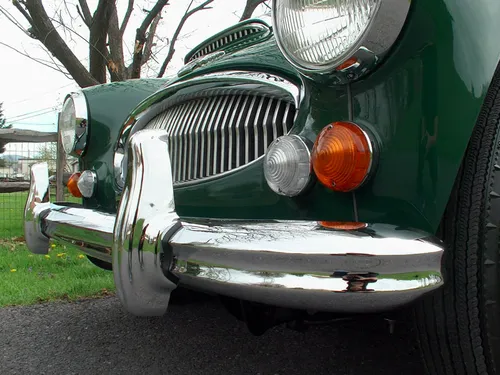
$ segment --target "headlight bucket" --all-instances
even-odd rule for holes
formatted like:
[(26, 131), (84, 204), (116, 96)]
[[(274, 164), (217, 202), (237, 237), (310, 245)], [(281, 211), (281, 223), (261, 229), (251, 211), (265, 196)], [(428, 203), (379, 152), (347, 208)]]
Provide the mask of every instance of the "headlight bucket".
[(311, 76), (326, 75), (335, 76), (338, 83), (345, 83), (357, 79), (379, 63), (381, 59), (395, 42), (405, 23), (411, 2), (407, 0), (390, 1), (386, 0), (273, 0), (272, 6), (273, 20), (273, 28), (279, 48), (288, 61), (302, 73)]
[(66, 97), (59, 117), (58, 126), (58, 130), (60, 134), (62, 145), (66, 153), (77, 157), (82, 156), (86, 146), (88, 133), (88, 109), (86, 100), (83, 92), (79, 91), (80, 92), (73, 92)]

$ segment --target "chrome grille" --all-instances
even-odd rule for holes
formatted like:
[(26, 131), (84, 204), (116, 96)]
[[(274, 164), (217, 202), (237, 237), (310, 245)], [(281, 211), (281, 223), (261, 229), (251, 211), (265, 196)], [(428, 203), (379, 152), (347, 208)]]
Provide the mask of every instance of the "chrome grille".
[(222, 94), (194, 99), (172, 106), (151, 120), (145, 128), (165, 129), (169, 134), (170, 153), (174, 183), (179, 183), (201, 179), (227, 172), (249, 163), (263, 155), (272, 141), (290, 131), (295, 117), (295, 105), (284, 99), (256, 94), (238, 93), (240, 94)]
[(249, 27), (238, 31), (235, 31), (222, 37), (221, 38), (211, 42), (192, 55), (188, 61), (204, 56), (212, 52), (219, 50), (230, 43), (239, 39), (258, 32), (262, 31), (263, 27)]

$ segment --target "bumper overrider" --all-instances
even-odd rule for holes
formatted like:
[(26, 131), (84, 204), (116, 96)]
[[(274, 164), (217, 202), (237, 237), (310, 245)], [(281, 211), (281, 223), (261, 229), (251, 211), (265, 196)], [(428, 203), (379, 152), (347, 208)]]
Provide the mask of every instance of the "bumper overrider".
[(236, 298), (292, 308), (339, 312), (376, 312), (402, 306), (441, 286), (443, 282), (441, 271), (442, 243), (426, 233), (382, 224), (371, 224), (362, 229), (345, 231), (328, 229), (315, 222), (289, 221), (181, 220), (176, 213), (166, 131), (161, 130), (142, 130), (131, 136), (127, 149), (127, 176), (117, 215), (112, 215), (66, 203), (50, 203), (47, 163), (34, 164), (31, 170), (31, 186), (25, 210), (25, 234), (27, 246), (33, 253), (47, 253), (49, 237), (77, 244), (90, 255), (112, 263), (118, 296), (127, 310), (136, 315), (163, 315), (167, 310), (170, 294), (179, 284)]

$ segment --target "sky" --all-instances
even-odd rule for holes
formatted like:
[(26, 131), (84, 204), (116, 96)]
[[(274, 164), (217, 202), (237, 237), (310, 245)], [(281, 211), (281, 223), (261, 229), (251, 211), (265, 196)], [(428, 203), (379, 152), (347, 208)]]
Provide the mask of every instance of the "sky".
[[(47, 60), (51, 59), (40, 42), (29, 37), (18, 27), (8, 20), (6, 16), (0, 12), (0, 103), (3, 102), (3, 108), (7, 123), (11, 123), (17, 128), (44, 131), (57, 131), (56, 123), (57, 113), (66, 94), (79, 88), (74, 82), (61, 73), (42, 65), (2, 44), (3, 42), (32, 57)], [(197, 12), (186, 21), (175, 47), (176, 51), (165, 76), (173, 75), (182, 67), (185, 54), (192, 48), (210, 36), (238, 22), (245, 5), (245, 0), (215, 0), (211, 5), (212, 9)], [(42, 0), (49, 16), (62, 12), (66, 24), (72, 23), (72, 29), (76, 32), (69, 32), (67, 28), (59, 27), (58, 31), (84, 65), (88, 67), (88, 46), (84, 39), (88, 39), (88, 30), (76, 13), (77, 0)], [(170, 38), (190, 2), (186, 0), (171, 0), (163, 12), (163, 19), (158, 28), (158, 37)], [(142, 9), (155, 2), (149, 0), (137, 0), (124, 37), (124, 48), (127, 63), (127, 51), (132, 49), (135, 30), (145, 17)], [(10, 1), (3, 1), (0, 6), (11, 14), (26, 29), (29, 25)], [(143, 70), (142, 77), (154, 77), (158, 68), (154, 62), (151, 68)], [(120, 19), (122, 19), (128, 0), (116, 0)], [(254, 17), (263, 15), (269, 10), (262, 4), (254, 13)], [(88, 0), (92, 13), (98, 0)], [(157, 55), (160, 62), (167, 51), (166, 47)], [(73, 22), (67, 14), (65, 4), (74, 18)], [(193, 0), (192, 8), (199, 4), (202, 0)], [(166, 44), (158, 40), (159, 47)]]

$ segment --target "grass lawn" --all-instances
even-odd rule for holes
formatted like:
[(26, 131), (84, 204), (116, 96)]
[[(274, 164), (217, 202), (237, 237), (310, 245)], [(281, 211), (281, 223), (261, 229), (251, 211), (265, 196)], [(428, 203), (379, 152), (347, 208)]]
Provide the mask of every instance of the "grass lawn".
[(107, 295), (115, 291), (112, 272), (102, 270), (90, 263), (82, 253), (75, 248), (55, 243), (52, 244), (48, 255), (35, 255), (28, 251), (24, 242), (6, 241), (0, 240), (0, 306), (32, 304), (45, 301), (60, 300), (74, 300), (85, 297), (93, 297)]
[(27, 198), (28, 192), (19, 192), (15, 193), (6, 193), (0, 194), (0, 239), (3, 239), (23, 236), (23, 223), (24, 207)]
[[(48, 255), (34, 255), (27, 249), (23, 240), (23, 212), (28, 192), (16, 193), (0, 194), (0, 306), (33, 304), (38, 302), (64, 299), (69, 300), (74, 300), (85, 297), (91, 297), (110, 294), (115, 291), (112, 272), (102, 270), (89, 262), (84, 254), (76, 248), (51, 241), (51, 246)], [(81, 199), (66, 196), (68, 201), (81, 202)], [(55, 201), (54, 191), (50, 200)]]
[[(24, 235), (23, 223), (24, 209), (28, 193), (26, 190), (25, 192), (5, 193), (0, 194), (0, 239), (4, 239), (20, 237)], [(81, 203), (81, 198), (75, 198), (66, 192), (65, 196), (65, 200), (70, 202)], [(51, 201), (56, 201), (54, 187), (51, 190)]]

